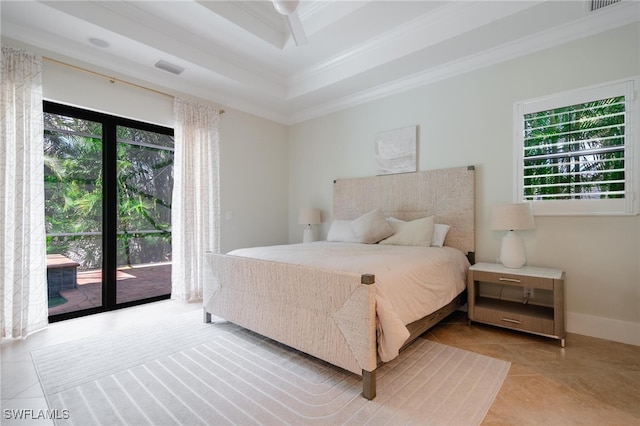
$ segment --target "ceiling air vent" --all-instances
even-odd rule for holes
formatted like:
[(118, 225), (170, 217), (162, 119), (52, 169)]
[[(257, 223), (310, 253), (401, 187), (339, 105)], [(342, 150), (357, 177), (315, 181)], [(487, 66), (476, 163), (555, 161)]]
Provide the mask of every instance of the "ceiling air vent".
[(153, 65), (157, 68), (171, 73), (176, 75), (180, 75), (185, 69), (179, 66), (170, 63), (163, 60), (159, 60)]
[(621, 2), (621, 0), (590, 0), (589, 3), (590, 7), (589, 11), (595, 11), (614, 4)]

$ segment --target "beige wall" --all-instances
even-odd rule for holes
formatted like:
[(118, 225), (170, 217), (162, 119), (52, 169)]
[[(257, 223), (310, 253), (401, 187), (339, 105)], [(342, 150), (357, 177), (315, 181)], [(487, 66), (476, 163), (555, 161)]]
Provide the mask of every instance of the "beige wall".
[[(221, 116), (220, 129), (221, 251), (226, 252), (236, 248), (257, 245), (286, 244), (288, 234), (288, 147), (286, 126), (225, 107), (226, 113)], [(45, 99), (152, 123), (173, 127), (173, 98), (121, 83), (111, 83), (104, 79), (54, 63), (45, 61), (43, 67), (43, 94)], [(29, 46), (16, 46), (44, 56), (49, 54)], [(112, 76), (108, 71), (97, 70)]]
[[(640, 37), (638, 24), (629, 26), (525, 56), (340, 112), (290, 126), (290, 199), (289, 218), (290, 242), (301, 241), (302, 227), (295, 222), (297, 208), (311, 206), (320, 207), (325, 215), (320, 234), (326, 236), (331, 220), (332, 179), (375, 174), (373, 142), (376, 132), (411, 125), (419, 125), (418, 168), (422, 170), (474, 164), (477, 168), (477, 261), (494, 261), (498, 255), (502, 233), (489, 230), (489, 216), (493, 205), (513, 201), (513, 155), (512, 118), (514, 102), (640, 74)], [(640, 217), (536, 217), (536, 230), (523, 232), (529, 265), (563, 268), (567, 273), (566, 290), (567, 328), (573, 332), (640, 344)]]
[(287, 127), (283, 125), (247, 114), (230, 111), (221, 122), (220, 132), (221, 148), (220, 158), (221, 188), (221, 251), (226, 252), (237, 248), (288, 243), (288, 156)]

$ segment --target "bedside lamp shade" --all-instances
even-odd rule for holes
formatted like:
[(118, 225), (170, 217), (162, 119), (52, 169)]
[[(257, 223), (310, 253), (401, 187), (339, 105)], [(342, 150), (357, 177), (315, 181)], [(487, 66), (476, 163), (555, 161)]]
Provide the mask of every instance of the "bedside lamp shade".
[(310, 226), (321, 223), (320, 213), (320, 209), (308, 208), (301, 208), (299, 212), (298, 221), (299, 224), (306, 224), (307, 226), (304, 231), (303, 238), (303, 242), (306, 243), (315, 241), (314, 229)]
[(523, 244), (521, 239), (514, 231), (520, 230), (535, 229), (535, 224), (530, 204), (526, 203), (511, 204), (493, 207), (491, 229), (496, 230), (504, 230), (508, 231), (503, 238), (501, 247), (500, 260), (505, 267), (512, 268), (521, 268), (526, 262), (526, 258)]

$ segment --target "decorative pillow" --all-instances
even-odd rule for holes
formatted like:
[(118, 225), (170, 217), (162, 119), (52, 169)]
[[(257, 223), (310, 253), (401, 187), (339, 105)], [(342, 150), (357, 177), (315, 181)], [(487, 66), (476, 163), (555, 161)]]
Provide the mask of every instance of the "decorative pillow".
[(358, 242), (351, 228), (351, 220), (334, 220), (332, 223), (327, 236), (327, 241), (340, 242)]
[(351, 228), (356, 238), (357, 242), (369, 244), (373, 244), (393, 234), (394, 230), (387, 220), (385, 219), (384, 215), (380, 209), (374, 209), (351, 222)]
[(434, 228), (431, 246), (438, 247), (443, 247), (447, 234), (450, 228), (450, 225), (442, 224), (434, 224)]
[(390, 218), (389, 222), (395, 232), (389, 237), (379, 242), (379, 244), (385, 244), (411, 246), (430, 246), (432, 239), (434, 227), (434, 216), (431, 216), (407, 222), (398, 220), (394, 218)]

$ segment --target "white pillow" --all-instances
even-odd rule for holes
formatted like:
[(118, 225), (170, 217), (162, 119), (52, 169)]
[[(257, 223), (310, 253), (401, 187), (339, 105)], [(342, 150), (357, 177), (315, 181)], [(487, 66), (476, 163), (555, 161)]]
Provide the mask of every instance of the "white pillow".
[(356, 238), (357, 242), (369, 244), (377, 243), (379, 241), (393, 234), (394, 230), (387, 220), (385, 219), (384, 215), (380, 209), (374, 209), (351, 222), (351, 228)]
[(356, 238), (351, 228), (351, 220), (334, 220), (331, 225), (330, 229), (327, 236), (327, 241), (340, 242), (357, 242)]
[(387, 238), (379, 242), (379, 244), (385, 244), (411, 246), (430, 246), (433, 234), (434, 224), (434, 216), (431, 216), (407, 222), (390, 218), (389, 222), (394, 230), (394, 234)]
[(434, 224), (434, 228), (431, 246), (438, 247), (443, 247), (447, 234), (450, 228), (450, 225), (442, 224)]

